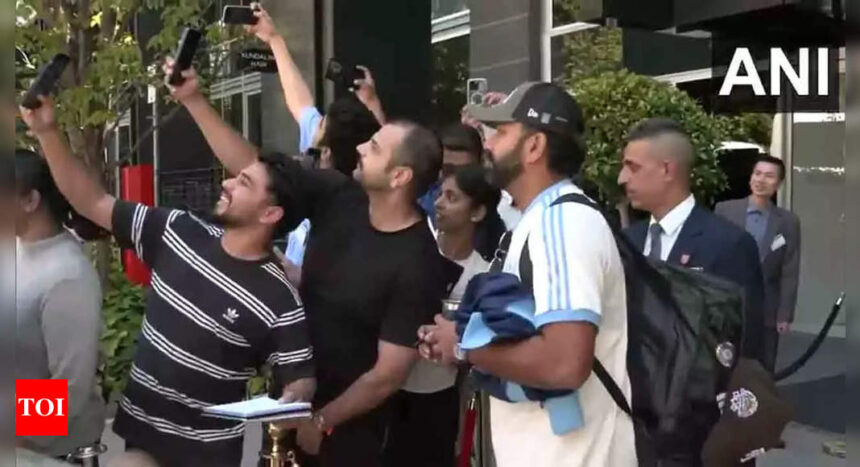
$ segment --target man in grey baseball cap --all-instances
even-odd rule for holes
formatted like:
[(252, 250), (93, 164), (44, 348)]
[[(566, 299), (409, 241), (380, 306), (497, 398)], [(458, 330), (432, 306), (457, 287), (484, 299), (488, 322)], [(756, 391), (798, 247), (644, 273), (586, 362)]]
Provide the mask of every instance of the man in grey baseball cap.
[(467, 110), (473, 117), (496, 130), (484, 143), (491, 155), (494, 183), (511, 194), (517, 207), (524, 215), (512, 233), (503, 238), (495, 268), (520, 277), (522, 261), (530, 263), (531, 292), (534, 304), (533, 310), (518, 310), (518, 316), (530, 320), (538, 332), (535, 336), (511, 342), (473, 346), (458, 335), (454, 324), (437, 315), (436, 324), (419, 329), (421, 355), (428, 359), (470, 364), (505, 381), (535, 388), (575, 391), (580, 409), (568, 411), (570, 429), (561, 433), (551, 424), (550, 413), (539, 401), (511, 402), (490, 398), (491, 435), (497, 466), (528, 465), (532, 467), (569, 466), (589, 466), (632, 467), (637, 465), (632, 421), (616, 404), (591, 370), (593, 359), (598, 358), (629, 401), (632, 393), (626, 363), (627, 337), (626, 300), (623, 268), (611, 230), (599, 211), (579, 203), (558, 201), (585, 194), (570, 180), (579, 170), (586, 156), (583, 141), (584, 117), (573, 97), (556, 84), (527, 82), (519, 86), (503, 101), (493, 106), (472, 106)]
[[(507, 135), (513, 131), (521, 133), (522, 138), (511, 148), (506, 144), (518, 138), (498, 138), (494, 135), (487, 138), (487, 148), (492, 154), (494, 182), (497, 186), (514, 194), (508, 187), (520, 174), (526, 161), (519, 161), (514, 158), (528, 138), (540, 134), (545, 145), (554, 149), (547, 153), (547, 169), (551, 169), (557, 177), (570, 178), (579, 171), (585, 155), (583, 142), (584, 120), (581, 108), (571, 95), (555, 84), (539, 82), (527, 82), (520, 85), (501, 102), (493, 106), (471, 105), (466, 109), (475, 119)], [(514, 197), (515, 204), (521, 211), (527, 207), (520, 202), (530, 195), (524, 192), (519, 201)]]

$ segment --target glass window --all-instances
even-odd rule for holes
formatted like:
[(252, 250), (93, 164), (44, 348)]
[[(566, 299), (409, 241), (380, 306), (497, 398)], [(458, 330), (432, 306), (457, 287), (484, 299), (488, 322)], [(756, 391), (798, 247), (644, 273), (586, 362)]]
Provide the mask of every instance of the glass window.
[(262, 147), (262, 140), (261, 123), (262, 119), (261, 106), (261, 93), (251, 95), (247, 96), (248, 130), (247, 139), (253, 144), (258, 147)]
[(125, 157), (131, 149), (132, 145), (131, 138), (130, 126), (126, 125), (118, 126), (117, 134), (118, 142), (119, 157)]
[(469, 34), (432, 44), (431, 52), (433, 64), (432, 88), (431, 93), (434, 123), (441, 125), (459, 121), (460, 110), (466, 101), (466, 82), (469, 76)]
[(242, 113), (243, 109), (243, 100), (241, 92), (220, 99), (221, 116), (223, 120), (231, 124), (231, 126), (239, 132), (244, 134), (243, 121), (243, 117)]
[(468, 10), (468, 6), (466, 0), (432, 0), (431, 9), (431, 19), (435, 19), (439, 18), (463, 11)]
[(229, 121), (233, 127), (244, 134), (243, 115), (244, 106), (243, 103), (243, 94), (238, 93), (230, 96), (231, 101), (231, 108), (229, 116)]
[(577, 14), (580, 8), (580, 4), (582, 0), (550, 0), (552, 3), (552, 13), (553, 15), (552, 26), (556, 27), (576, 22)]
[(553, 82), (566, 85), (570, 80), (574, 80), (608, 71), (620, 69), (623, 65), (622, 58), (622, 30), (614, 27), (597, 27), (551, 38), (551, 77)]

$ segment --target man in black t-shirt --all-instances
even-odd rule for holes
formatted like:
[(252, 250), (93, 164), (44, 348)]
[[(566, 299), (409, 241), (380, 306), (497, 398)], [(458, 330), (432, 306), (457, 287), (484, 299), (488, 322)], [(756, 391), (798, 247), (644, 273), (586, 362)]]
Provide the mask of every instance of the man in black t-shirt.
[(293, 400), (310, 400), (314, 389), (312, 355), (307, 322), (297, 291), (289, 284), (269, 249), (273, 236), (281, 236), (301, 219), (292, 213), (293, 195), (286, 188), (283, 158), (257, 157), (234, 178), (226, 180), (214, 212), (224, 229), (198, 219), (189, 213), (118, 200), (104, 191), (69, 150), (55, 121), (52, 101), (44, 97), (41, 107), (35, 110), (21, 109), (23, 118), (39, 140), (56, 183), (75, 210), (103, 228), (111, 230), (122, 247), (131, 248), (152, 269), (152, 279), (136, 355), (123, 396), (119, 401), (114, 429), (130, 446), (150, 453), (162, 467), (213, 466), (238, 466), (241, 458), (244, 423), (201, 416), (201, 410), (208, 406), (239, 401), (245, 397), (247, 380), (263, 362), (269, 362), (277, 387), (283, 386), (283, 398)]
[[(296, 212), (311, 221), (300, 291), (308, 311), (316, 360), (318, 385), (313, 422), (299, 429), (298, 443), (310, 455), (319, 450), (319, 463), (324, 466), (378, 466), (386, 423), (385, 400), (401, 387), (418, 355), (414, 345), (418, 326), (429, 322), (440, 309), (447, 285), (442, 272), (444, 263), (416, 199), (437, 178), (441, 165), (441, 146), (431, 131), (411, 122), (394, 122), (384, 125), (369, 141), (357, 147), (361, 158), (353, 179), (333, 170), (305, 170), (291, 161), (285, 162), (291, 174), (289, 187), (297, 199)], [(171, 91), (195, 119), (219, 159), (231, 173), (239, 172), (255, 159), (258, 150), (224, 122), (199, 91), (193, 70), (185, 71), (186, 82)]]

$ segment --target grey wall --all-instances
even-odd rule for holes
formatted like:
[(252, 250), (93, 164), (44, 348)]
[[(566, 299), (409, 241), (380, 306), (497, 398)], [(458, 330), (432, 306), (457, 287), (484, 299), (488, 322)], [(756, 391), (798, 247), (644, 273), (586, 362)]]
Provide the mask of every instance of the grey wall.
[[(271, 1), (263, 3), (275, 22), (278, 29), (285, 37), (290, 51), (305, 80), (314, 92), (317, 77), (315, 71), (314, 9), (317, 2), (313, 0), (292, 0), (288, 1)], [(262, 111), (262, 145), (264, 150), (294, 154), (298, 152), (298, 125), (288, 111), (284, 100), (282, 88), (277, 73), (263, 74), (261, 107)]]
[[(793, 170), (791, 182), (792, 209), (800, 219), (802, 236), (800, 281), (795, 320), (797, 330), (817, 333), (839, 292), (845, 290), (847, 277), (857, 274), (852, 271), (846, 274), (847, 267), (845, 217), (845, 209), (850, 203), (846, 203), (845, 176), (838, 169), (844, 169), (845, 124), (840, 122), (825, 123), (795, 123), (792, 138), (792, 160)], [(843, 313), (836, 322), (843, 325), (845, 321)]]
[(540, 39), (541, 15), (540, 0), (469, 0), (471, 29), (470, 40), (470, 77), (475, 78), (487, 78), (490, 90), (510, 91), (518, 84), (528, 80), (540, 80)]

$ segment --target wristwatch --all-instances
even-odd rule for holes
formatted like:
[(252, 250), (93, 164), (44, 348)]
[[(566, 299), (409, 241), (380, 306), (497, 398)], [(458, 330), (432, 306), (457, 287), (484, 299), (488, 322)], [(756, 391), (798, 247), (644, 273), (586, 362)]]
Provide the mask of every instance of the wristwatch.
[(461, 348), (460, 343), (454, 343), (453, 356), (458, 362), (465, 363), (467, 362), (467, 352)]

